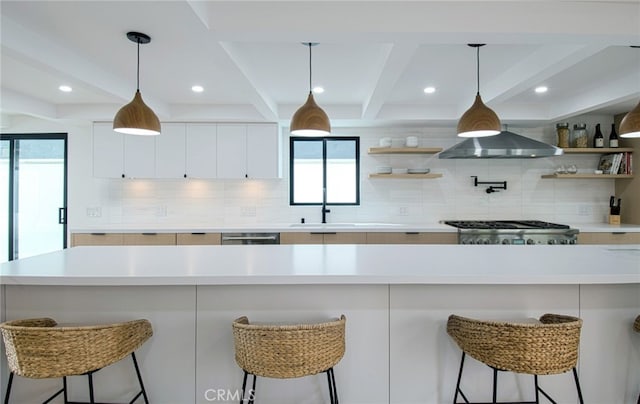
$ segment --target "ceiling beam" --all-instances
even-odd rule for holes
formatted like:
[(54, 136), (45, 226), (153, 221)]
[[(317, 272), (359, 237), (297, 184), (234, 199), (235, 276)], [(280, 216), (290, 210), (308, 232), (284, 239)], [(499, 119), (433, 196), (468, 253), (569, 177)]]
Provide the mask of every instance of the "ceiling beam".
[(598, 44), (585, 46), (561, 44), (543, 47), (517, 63), (489, 83), (483, 84), (482, 95), (483, 101), (488, 104), (492, 103), (496, 104), (504, 102), (517, 95), (529, 89), (560, 72), (570, 67), (581, 63), (586, 59), (605, 49), (607, 46)]
[[(2, 46), (19, 56), (22, 61), (32, 66), (60, 75), (71, 76), (76, 80), (83, 83), (89, 87), (93, 87), (129, 102), (133, 97), (134, 91), (129, 82), (108, 72), (99, 65), (83, 57), (50, 38), (45, 37), (3, 16), (2, 21)], [(169, 106), (146, 93), (145, 100), (161, 118), (169, 116)]]
[(23, 114), (45, 119), (58, 119), (56, 106), (52, 104), (3, 87), (0, 108), (3, 113), (12, 114)]
[(396, 44), (392, 45), (387, 45), (386, 53), (386, 57), (381, 61), (380, 65), (375, 67), (377, 74), (375, 82), (371, 83), (369, 94), (363, 102), (362, 113), (362, 119), (375, 119), (386, 100), (388, 99), (398, 80), (402, 75), (413, 58), (418, 48), (417, 44)]

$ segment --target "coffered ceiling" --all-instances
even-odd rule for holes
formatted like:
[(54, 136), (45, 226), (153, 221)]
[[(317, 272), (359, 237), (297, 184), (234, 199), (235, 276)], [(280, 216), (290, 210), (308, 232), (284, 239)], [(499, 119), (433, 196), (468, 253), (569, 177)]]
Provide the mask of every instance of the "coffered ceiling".
[[(314, 97), (330, 116), (333, 127), (387, 125), (452, 125), (471, 104), (476, 91), (476, 53), (466, 43), (487, 43), (480, 51), (480, 92), (485, 102), (494, 109), (506, 124), (541, 125), (585, 113), (617, 114), (631, 109), (640, 99), (640, 50), (629, 45), (640, 45), (640, 1), (476, 1), (18, 1), (1, 0), (1, 111), (4, 117), (20, 113), (53, 120), (111, 120), (118, 109), (132, 98), (136, 84), (136, 45), (125, 37), (128, 31), (146, 32), (153, 40), (140, 48), (140, 89), (145, 100), (164, 121), (277, 121), (286, 127), (294, 111), (305, 101), (308, 90), (308, 50), (300, 42), (319, 42), (313, 49), (313, 84), (324, 86), (325, 92)], [(74, 89), (66, 94), (57, 89), (63, 83)], [(549, 88), (543, 95), (533, 92), (538, 85)], [(192, 85), (204, 86), (203, 93), (191, 92)], [(437, 88), (431, 95), (422, 92), (427, 85)]]

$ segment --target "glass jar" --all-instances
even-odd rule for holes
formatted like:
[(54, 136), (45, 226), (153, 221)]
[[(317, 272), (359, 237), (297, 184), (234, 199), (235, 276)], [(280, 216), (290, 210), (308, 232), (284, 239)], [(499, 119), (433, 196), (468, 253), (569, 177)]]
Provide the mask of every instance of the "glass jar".
[(582, 123), (580, 124), (575, 124), (573, 128), (572, 137), (572, 141), (573, 147), (580, 148), (588, 148), (588, 136), (586, 128), (586, 124)]
[(570, 136), (569, 123), (556, 123), (557, 139), (557, 146), (561, 148), (568, 148), (569, 146)]

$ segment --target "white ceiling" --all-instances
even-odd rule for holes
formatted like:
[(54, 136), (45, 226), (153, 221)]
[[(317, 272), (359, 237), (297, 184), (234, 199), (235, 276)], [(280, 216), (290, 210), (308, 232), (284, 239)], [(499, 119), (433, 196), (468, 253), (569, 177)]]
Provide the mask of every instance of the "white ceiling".
[[(628, 45), (640, 45), (640, 0), (545, 1), (541, 0), (463, 1), (86, 1), (0, 1), (1, 23), (1, 114), (26, 114), (54, 120), (111, 120), (117, 109), (132, 98), (136, 83), (136, 45), (125, 37), (128, 31), (146, 32), (153, 41), (140, 47), (140, 88), (145, 100), (164, 121), (276, 121), (286, 126), (295, 110), (305, 101), (308, 91), (308, 50), (300, 42), (320, 42), (313, 50), (313, 82), (327, 90), (314, 98), (329, 115), (334, 127), (358, 125), (452, 125), (470, 105), (476, 92), (476, 53), (466, 43), (488, 43), (480, 51), (480, 92), (485, 102), (496, 111), (505, 124), (541, 125), (585, 113), (617, 114), (632, 109), (640, 96), (640, 50)], [(546, 85), (550, 90), (542, 95), (532, 92), (537, 85)], [(72, 85), (73, 93), (62, 93), (57, 89), (60, 84)], [(203, 85), (206, 91), (197, 95), (190, 90), (193, 84)], [(423, 88), (431, 84), (438, 89), (434, 94), (424, 95)]]

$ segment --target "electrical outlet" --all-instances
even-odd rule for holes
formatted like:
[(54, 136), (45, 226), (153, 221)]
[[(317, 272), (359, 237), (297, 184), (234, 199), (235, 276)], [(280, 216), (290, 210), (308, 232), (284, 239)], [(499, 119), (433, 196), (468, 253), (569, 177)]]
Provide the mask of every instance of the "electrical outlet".
[(408, 216), (409, 214), (409, 208), (407, 207), (399, 207), (398, 211), (398, 215), (401, 216)]
[(90, 207), (86, 208), (86, 216), (89, 217), (95, 217), (93, 218), (101, 217), (101, 207)]

